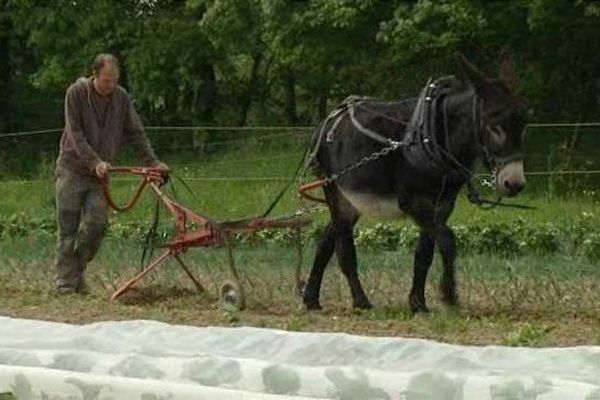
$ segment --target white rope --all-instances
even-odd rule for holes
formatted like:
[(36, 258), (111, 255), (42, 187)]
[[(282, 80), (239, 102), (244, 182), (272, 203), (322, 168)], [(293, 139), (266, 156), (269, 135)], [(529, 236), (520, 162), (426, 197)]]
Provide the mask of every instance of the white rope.
[[(587, 175), (585, 174), (593, 175), (600, 174), (600, 170), (566, 170), (564, 171), (539, 171), (523, 172), (527, 176), (541, 176), (562, 175)], [(490, 173), (478, 173), (473, 176), (480, 177), (489, 177)]]
[(225, 164), (225, 165), (250, 163), (260, 161), (265, 161), (285, 159), (291, 159), (297, 155), (294, 153), (285, 153), (277, 153), (270, 156), (260, 157), (255, 157), (239, 158), (232, 160), (205, 161), (199, 163), (193, 164), (174, 164), (177, 169), (188, 167), (196, 167), (200, 166), (205, 167), (209, 167), (213, 165), (218, 165)]
[[(220, 176), (208, 177), (181, 177), (186, 181), (258, 181), (285, 181), (289, 180), (289, 177), (279, 176), (274, 176), (258, 177), (250, 176), (246, 177), (242, 176)], [(46, 179), (34, 179), (12, 180), (0, 180), (0, 184), (21, 184), (46, 183), (50, 183), (54, 181), (53, 176)], [(135, 178), (114, 178), (110, 181), (121, 182), (139, 182), (139, 179)]]
[(526, 125), (526, 128), (530, 128), (553, 127), (600, 127), (600, 122), (584, 122), (580, 123), (530, 123)]
[[(152, 146), (156, 150), (161, 149), (165, 149), (172, 150), (181, 149), (208, 148), (216, 147), (233, 143), (246, 142), (250, 140), (258, 141), (262, 141), (275, 138), (281, 138), (283, 137), (293, 139), (302, 139), (298, 132), (287, 132), (289, 133), (272, 134), (268, 135), (264, 135), (253, 137), (247, 137), (236, 139), (231, 139), (219, 141), (212, 141), (196, 145), (168, 146)], [(298, 137), (294, 137), (294, 135), (298, 135)]]
[(313, 126), (146, 126), (145, 129), (148, 130), (198, 130), (221, 131), (247, 131), (264, 130), (268, 131), (275, 130), (302, 130), (313, 129)]
[(0, 134), (0, 139), (3, 138), (10, 138), (28, 136), (41, 134), (54, 133), (59, 133), (63, 131), (63, 129), (46, 129), (44, 130), (26, 131), (20, 132), (16, 132), (6, 133)]
[[(270, 131), (309, 130), (314, 128), (314, 126), (208, 126), (200, 125), (198, 126), (146, 126), (145, 129), (151, 131), (190, 131), (197, 130), (235, 132), (244, 131), (258, 131), (256, 130)], [(600, 122), (582, 122), (580, 123), (531, 123), (526, 125), (525, 131), (530, 128), (556, 128), (579, 127), (583, 128), (594, 127), (600, 127)], [(61, 128), (48, 129), (25, 131), (21, 131), (6, 133), (0, 133), (0, 139), (53, 133), (60, 133), (64, 130)]]
[[(186, 181), (282, 181), (289, 180), (289, 177), (283, 176), (207, 176), (199, 176), (185, 177), (181, 177)], [(570, 175), (596, 175), (600, 174), (600, 170), (578, 171), (580, 170), (568, 170), (566, 171), (539, 171), (525, 172), (525, 175), (532, 176)], [(11, 180), (0, 180), (1, 184), (26, 184), (45, 182), (53, 182), (54, 178), (52, 176), (45, 179), (33, 179)], [(140, 179), (134, 178), (114, 178), (110, 181), (127, 182), (136, 182)], [(490, 174), (478, 173), (475, 177), (486, 177)]]
[(583, 170), (567, 170), (565, 171), (540, 171), (526, 172), (525, 175), (535, 176), (562, 175), (583, 175), (588, 174), (592, 175), (596, 174), (600, 174), (600, 170), (591, 170), (587, 171)]
[[(147, 126), (144, 130), (151, 131), (161, 131), (165, 132), (170, 131), (194, 131), (198, 130), (231, 132), (250, 131), (304, 131), (314, 128), (310, 126)], [(0, 133), (0, 139), (5, 138), (23, 137), (41, 134), (56, 133), (62, 133), (63, 129), (61, 128), (57, 128), (53, 129), (24, 131), (5, 133)]]

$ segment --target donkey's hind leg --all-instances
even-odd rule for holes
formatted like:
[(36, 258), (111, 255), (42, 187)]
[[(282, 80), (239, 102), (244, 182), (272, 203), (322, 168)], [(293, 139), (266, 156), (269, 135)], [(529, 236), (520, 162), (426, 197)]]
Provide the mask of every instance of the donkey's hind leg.
[(336, 253), (340, 267), (347, 280), (350, 287), (354, 308), (367, 309), (373, 308), (362, 286), (358, 275), (357, 266), (357, 259), (353, 233), (353, 229), (358, 219), (358, 212), (353, 215), (346, 215), (335, 220), (336, 228), (336, 240), (335, 247)]
[(321, 309), (319, 298), (320, 298), (320, 290), (324, 273), (325, 270), (333, 254), (335, 245), (335, 229), (333, 225), (333, 221), (330, 221), (322, 235), (318, 243), (314, 261), (304, 293), (303, 301), (308, 309), (311, 310)]
[(455, 240), (455, 236), (452, 230), (445, 224), (439, 231), (437, 235), (437, 242), (439, 246), (439, 250), (442, 257), (443, 271), (440, 287), (443, 302), (450, 306), (454, 306), (458, 305), (458, 293), (456, 285), (455, 268), (456, 249)]

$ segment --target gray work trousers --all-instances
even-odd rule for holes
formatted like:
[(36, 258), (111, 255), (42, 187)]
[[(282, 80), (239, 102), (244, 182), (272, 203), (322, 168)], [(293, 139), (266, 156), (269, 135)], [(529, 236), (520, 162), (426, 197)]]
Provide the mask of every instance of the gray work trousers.
[(108, 206), (104, 196), (98, 179), (91, 176), (82, 176), (63, 167), (57, 167), (55, 185), (56, 209), (58, 228), (56, 254), (56, 269), (55, 284), (57, 288), (70, 287), (77, 290), (83, 282), (83, 276), (88, 263), (96, 254), (104, 236), (108, 220)]

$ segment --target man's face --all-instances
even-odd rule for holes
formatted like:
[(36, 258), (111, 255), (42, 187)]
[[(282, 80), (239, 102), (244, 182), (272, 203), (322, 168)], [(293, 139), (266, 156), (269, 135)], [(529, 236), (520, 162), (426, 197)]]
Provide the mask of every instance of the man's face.
[(104, 66), (98, 73), (95, 77), (94, 85), (97, 92), (102, 96), (107, 96), (111, 94), (114, 90), (118, 83), (119, 79), (119, 71), (117, 67), (113, 64), (108, 62)]

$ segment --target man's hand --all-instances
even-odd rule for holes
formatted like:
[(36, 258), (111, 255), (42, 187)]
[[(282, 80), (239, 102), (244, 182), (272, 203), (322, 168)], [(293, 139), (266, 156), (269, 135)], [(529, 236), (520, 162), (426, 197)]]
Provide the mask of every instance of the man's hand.
[(158, 161), (151, 167), (156, 169), (161, 173), (162, 179), (162, 184), (164, 184), (168, 183), (169, 179), (170, 168), (169, 168), (167, 164), (166, 164), (162, 162)]
[(159, 170), (162, 172), (167, 173), (171, 170), (170, 169), (167, 164), (159, 161), (151, 167)]
[(108, 162), (102, 161), (100, 161), (95, 167), (95, 172), (98, 177), (102, 179), (106, 177), (111, 166)]

